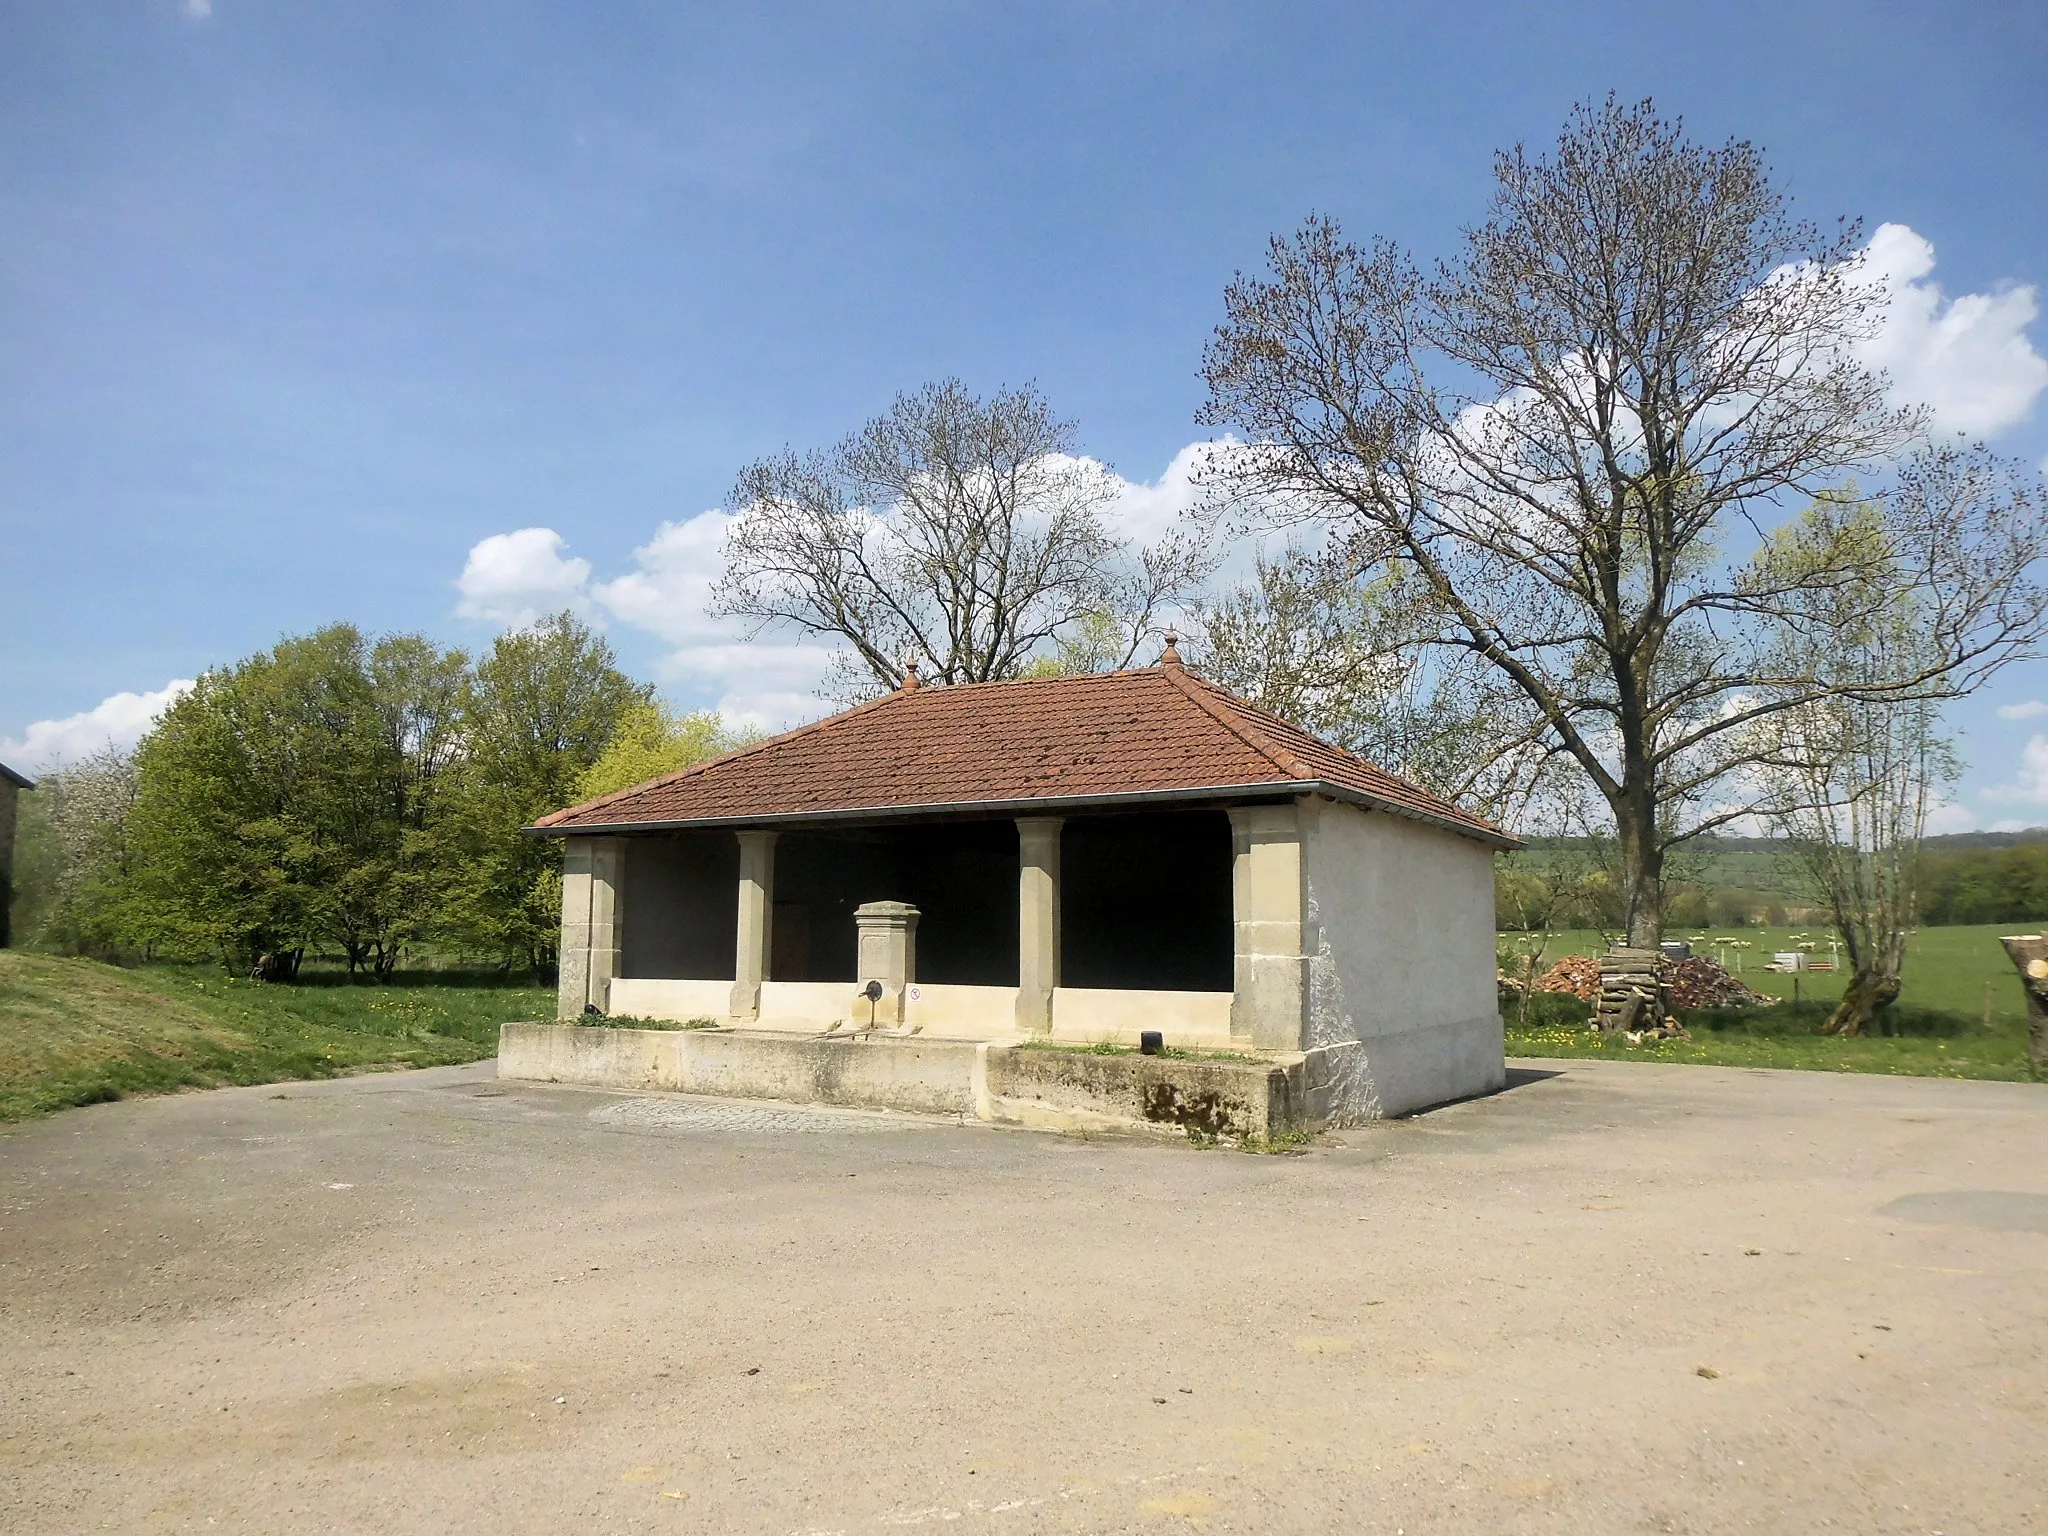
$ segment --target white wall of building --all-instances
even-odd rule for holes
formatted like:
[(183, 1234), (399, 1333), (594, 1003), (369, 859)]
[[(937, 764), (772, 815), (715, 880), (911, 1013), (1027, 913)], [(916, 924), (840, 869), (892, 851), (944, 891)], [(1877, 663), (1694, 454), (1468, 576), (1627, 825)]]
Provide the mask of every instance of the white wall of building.
[(1300, 805), (1306, 885), (1304, 948), (1310, 963), (1305, 1044), (1315, 1047), (1355, 1038), (1364, 1043), (1345, 1094), (1354, 1118), (1391, 1115), (1500, 1088), (1506, 1077), (1497, 997), (1492, 850), (1479, 842), (1416, 821), (1328, 801), (1305, 801)]

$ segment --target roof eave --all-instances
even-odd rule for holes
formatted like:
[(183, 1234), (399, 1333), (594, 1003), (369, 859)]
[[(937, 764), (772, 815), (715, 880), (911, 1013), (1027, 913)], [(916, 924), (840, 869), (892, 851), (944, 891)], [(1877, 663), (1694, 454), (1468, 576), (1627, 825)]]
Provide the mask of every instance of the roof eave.
[(1520, 849), (1521, 841), (1497, 830), (1468, 824), (1324, 780), (1311, 778), (1067, 796), (1042, 796), (964, 801), (921, 802), (756, 815), (628, 820), (593, 823), (532, 825), (523, 829), (528, 835), (560, 837), (644, 832), (778, 826), (870, 820), (896, 820), (939, 814), (1012, 814), (1107, 806), (1196, 803), (1315, 794), (1413, 820), (1504, 850)]
[(1498, 829), (1482, 824), (1473, 824), (1339, 785), (1319, 781), (1316, 792), (1340, 801), (1429, 825), (1459, 835), (1501, 851), (1516, 851), (1525, 846), (1521, 840)]
[(36, 782), (0, 762), (0, 775), (19, 789), (26, 790), (33, 790)]

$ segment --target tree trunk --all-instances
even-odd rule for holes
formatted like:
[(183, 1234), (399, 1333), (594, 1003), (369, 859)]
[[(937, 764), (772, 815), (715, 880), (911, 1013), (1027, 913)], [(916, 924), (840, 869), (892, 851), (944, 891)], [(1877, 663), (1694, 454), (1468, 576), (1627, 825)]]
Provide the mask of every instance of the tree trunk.
[(1662, 872), (1665, 852), (1658, 842), (1654, 804), (1640, 803), (1644, 797), (1628, 797), (1613, 806), (1622, 866), (1622, 893), (1628, 946), (1637, 949), (1656, 950), (1662, 938)]
[(2048, 1073), (2048, 937), (2037, 934), (2002, 938), (2001, 942), (2020, 974), (2028, 1005), (2028, 1053), (2030, 1065), (2036, 1075)]
[(1821, 1035), (1860, 1036), (1875, 1015), (1896, 1000), (1902, 987), (1899, 974), (1859, 969), (1852, 977), (1841, 1002), (1820, 1028)]

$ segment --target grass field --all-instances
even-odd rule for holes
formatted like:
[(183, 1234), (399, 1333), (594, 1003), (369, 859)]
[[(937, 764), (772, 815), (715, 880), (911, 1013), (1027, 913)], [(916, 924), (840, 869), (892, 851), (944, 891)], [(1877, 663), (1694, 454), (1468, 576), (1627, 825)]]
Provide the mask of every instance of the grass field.
[(267, 986), (234, 979), (211, 967), (153, 967), (130, 971), (87, 960), (0, 951), (0, 1122), (81, 1104), (186, 1088), (325, 1077), (361, 1070), (455, 1064), (494, 1055), (500, 1022), (548, 1018), (555, 1006), (552, 991), (442, 974), (403, 978), (388, 986), (346, 985), (337, 977), (316, 976), (296, 986)]
[[(1728, 935), (1748, 942), (1750, 948), (1721, 950), (1692, 932), (1669, 935), (1695, 940), (1695, 952), (1726, 959), (1752, 988), (1787, 1000), (1778, 1007), (1747, 1010), (1703, 1010), (1684, 1016), (1694, 1040), (1630, 1045), (1594, 1037), (1585, 1028), (1586, 1004), (1563, 998), (1537, 998), (1527, 1029), (1509, 1028), (1510, 1056), (1593, 1056), (1713, 1064), (2014, 1080), (2029, 1079), (2024, 1037), (2025, 1003), (2018, 977), (1997, 941), (2009, 924), (1923, 928), (1909, 942), (1902, 996), (1884, 1034), (1848, 1041), (1815, 1035), (1814, 1030), (1841, 995), (1847, 977), (1842, 972), (1770, 973), (1763, 969), (1771, 954), (1811, 940), (1820, 959), (1829, 956), (1826, 929), (1728, 928), (1707, 931), (1707, 939)], [(1607, 944), (1598, 932), (1555, 933), (1543, 953), (1543, 968), (1567, 954), (1599, 954)], [(1505, 965), (1525, 935), (1506, 933), (1500, 936)]]

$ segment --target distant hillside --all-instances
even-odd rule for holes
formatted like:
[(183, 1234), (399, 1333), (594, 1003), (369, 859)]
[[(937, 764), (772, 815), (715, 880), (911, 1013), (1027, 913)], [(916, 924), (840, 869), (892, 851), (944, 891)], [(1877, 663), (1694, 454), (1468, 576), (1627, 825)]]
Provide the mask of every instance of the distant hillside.
[[(1665, 871), (1666, 922), (1673, 926), (1810, 923), (1825, 919), (1810, 873), (1783, 839), (1704, 836), (1674, 850)], [(1931, 925), (2048, 921), (2048, 827), (2020, 831), (1952, 834), (1923, 840), (1917, 899), (1919, 921)], [(1589, 847), (1607, 875), (1589, 886), (1570, 914), (1575, 924), (1589, 928), (1611, 928), (1620, 922), (1612, 846), (1587, 839), (1531, 839), (1529, 852), (1509, 856), (1502, 868), (1540, 882), (1551, 869), (1585, 869)], [(1496, 901), (1504, 926), (1516, 923), (1517, 874), (1504, 872)]]
[[(1955, 833), (1923, 838), (1922, 847), (1929, 852), (1999, 849), (2048, 841), (2048, 827), (2034, 827), (2016, 831)], [(1690, 842), (1687, 847), (1702, 855), (1733, 853), (1789, 854), (1791, 849), (1785, 840), (1771, 837), (1740, 837), (1706, 834)], [(1585, 847), (1589, 840), (1580, 838), (1527, 838), (1531, 848)]]

